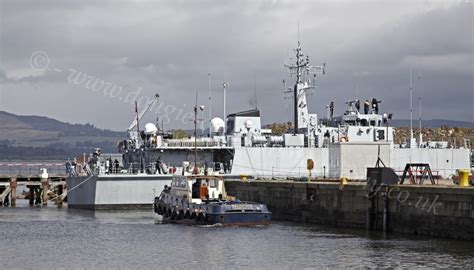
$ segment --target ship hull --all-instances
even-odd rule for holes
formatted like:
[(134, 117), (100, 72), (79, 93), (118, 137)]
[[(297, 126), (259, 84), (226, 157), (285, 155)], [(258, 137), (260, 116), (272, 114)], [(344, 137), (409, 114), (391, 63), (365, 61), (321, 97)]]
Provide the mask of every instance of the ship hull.
[(111, 209), (118, 210), (151, 208), (155, 194), (163, 190), (165, 185), (170, 185), (172, 175), (103, 175), (99, 176), (95, 175), (91, 176), (69, 177), (66, 179), (67, 183), (68, 193), (67, 199), (69, 208), (90, 209), (94, 210), (105, 209)]

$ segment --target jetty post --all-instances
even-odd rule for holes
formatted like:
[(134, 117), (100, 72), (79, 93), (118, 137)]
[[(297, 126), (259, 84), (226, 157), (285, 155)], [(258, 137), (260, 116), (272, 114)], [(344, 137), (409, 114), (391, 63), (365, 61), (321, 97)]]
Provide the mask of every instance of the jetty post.
[(48, 202), (49, 181), (49, 176), (46, 169), (42, 169), (41, 178), (41, 180), (40, 180), (43, 191), (42, 202), (43, 200), (43, 205), (46, 206)]
[(10, 194), (11, 198), (11, 207), (15, 207), (16, 205), (16, 197), (17, 179), (15, 178), (11, 178), (10, 181), (10, 186), (11, 190)]

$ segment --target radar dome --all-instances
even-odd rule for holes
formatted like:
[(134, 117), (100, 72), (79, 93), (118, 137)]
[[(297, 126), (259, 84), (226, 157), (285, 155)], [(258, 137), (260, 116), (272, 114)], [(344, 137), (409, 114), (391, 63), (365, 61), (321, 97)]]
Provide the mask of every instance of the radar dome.
[(158, 130), (155, 124), (151, 123), (147, 123), (145, 126), (144, 134), (145, 133), (147, 135), (151, 135), (156, 134)]
[(245, 120), (245, 124), (244, 122), (245, 128), (250, 129), (252, 128), (253, 124), (251, 120), (250, 119), (246, 119), (248, 120)]
[(211, 125), (212, 133), (218, 133), (220, 134), (224, 132), (224, 129), (225, 125), (224, 120), (218, 117), (216, 117), (211, 120)]

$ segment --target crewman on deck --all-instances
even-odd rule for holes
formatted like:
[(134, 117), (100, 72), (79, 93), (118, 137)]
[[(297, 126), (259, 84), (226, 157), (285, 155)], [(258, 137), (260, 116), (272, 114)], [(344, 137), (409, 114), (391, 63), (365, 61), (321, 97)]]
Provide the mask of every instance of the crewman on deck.
[(370, 104), (368, 99), (366, 99), (364, 103), (364, 113), (367, 114), (369, 113)]
[(330, 114), (330, 118), (332, 118), (334, 114), (334, 101), (331, 101), (330, 106), (329, 104)]
[(159, 174), (165, 173), (164, 172), (163, 173), (161, 168), (162, 164), (162, 160), (160, 155), (156, 161), (156, 172)]
[(372, 108), (375, 114), (378, 114), (379, 108), (378, 110), (378, 106), (379, 100), (378, 102), (376, 98), (372, 98)]
[(358, 113), (360, 110), (360, 101), (358, 98), (355, 102), (355, 107)]
[(109, 159), (107, 158), (105, 162), (105, 170), (106, 174), (109, 174), (109, 169), (111, 165)]
[(119, 162), (116, 158), (114, 161), (114, 173), (118, 173), (119, 169)]

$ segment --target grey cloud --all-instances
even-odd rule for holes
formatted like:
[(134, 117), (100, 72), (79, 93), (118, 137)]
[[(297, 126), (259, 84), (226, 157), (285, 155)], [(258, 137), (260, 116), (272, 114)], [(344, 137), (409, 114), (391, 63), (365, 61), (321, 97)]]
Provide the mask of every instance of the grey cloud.
[[(58, 1), (38, 2), (3, 1), (1, 5), (3, 11), (0, 23), (2, 68), (7, 71), (27, 68), (30, 55), (39, 49), (47, 52), (51, 61), (51, 68), (61, 68), (63, 73), (48, 71), (44, 76), (18, 82), (5, 80), (1, 81), (3, 91), (2, 108), (18, 113), (43, 114), (72, 122), (93, 122), (102, 127), (124, 130), (132, 116), (133, 105), (85, 87), (68, 83), (68, 69), (74, 69), (122, 87), (125, 95), (142, 88), (140, 96), (151, 96), (158, 91), (165, 105), (174, 105), (179, 110), (191, 110), (195, 91), (199, 91), (199, 102), (207, 105), (209, 53), (211, 58), (213, 114), (222, 115), (222, 82), (227, 79), (231, 85), (228, 91), (228, 112), (253, 108), (254, 91), (253, 68), (257, 75), (258, 100), (265, 122), (284, 121), (288, 119), (287, 105), (290, 101), (284, 99), (282, 81), (292, 82), (283, 66), (283, 51), (288, 56), (296, 44), (297, 28), (297, 15), (301, 15), (300, 32), (304, 50), (315, 64), (327, 63), (328, 71), (318, 82), (319, 87), (309, 99), (311, 111), (324, 115), (324, 106), (332, 100), (336, 100), (337, 110), (342, 110), (343, 102), (354, 97), (357, 91), (361, 98), (376, 96), (384, 100), (383, 107), (401, 117), (407, 117), (408, 67), (413, 64), (415, 73), (421, 72), (424, 87), (415, 87), (416, 95), (424, 95), (425, 117), (448, 118), (471, 121), (473, 115), (460, 107), (472, 106), (473, 72), (472, 15), (472, 3), (458, 3), (447, 6), (426, 8), (418, 3), (400, 5), (393, 3), (354, 3), (263, 1), (232, 2), (220, 1), (114, 2), (74, 2), (66, 4)], [(46, 99), (57, 104), (54, 108), (23, 107), (27, 99)], [(452, 106), (446, 99), (447, 89), (455, 92), (463, 106)], [(438, 111), (435, 105), (442, 102), (449, 103), (449, 110)], [(175, 122), (167, 126), (186, 127), (186, 124)], [(147, 120), (152, 120), (157, 116), (153, 113)]]

